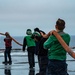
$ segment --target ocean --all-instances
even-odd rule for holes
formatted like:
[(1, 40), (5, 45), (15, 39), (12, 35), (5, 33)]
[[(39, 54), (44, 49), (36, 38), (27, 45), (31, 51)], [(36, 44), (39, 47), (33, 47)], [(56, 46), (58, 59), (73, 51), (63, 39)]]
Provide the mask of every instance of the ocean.
[[(5, 36), (0, 36), (0, 49), (4, 49), (5, 48), (4, 41)], [(18, 42), (22, 44), (23, 44), (23, 38), (25, 37), (21, 36), (13, 36), (14, 39)], [(72, 47), (75, 47), (75, 36), (73, 34), (71, 37), (70, 45), (68, 46)], [(13, 41), (12, 42), (12, 49), (16, 48), (17, 49), (21, 49), (23, 47), (19, 45)]]

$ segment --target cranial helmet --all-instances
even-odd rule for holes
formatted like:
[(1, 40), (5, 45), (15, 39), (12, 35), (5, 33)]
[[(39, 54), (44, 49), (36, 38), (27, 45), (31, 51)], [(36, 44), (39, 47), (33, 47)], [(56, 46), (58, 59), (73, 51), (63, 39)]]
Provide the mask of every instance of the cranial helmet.
[(26, 33), (27, 35), (31, 35), (32, 33), (31, 29), (27, 29)]
[(36, 31), (32, 34), (35, 36), (40, 37), (41, 36), (39, 32)]

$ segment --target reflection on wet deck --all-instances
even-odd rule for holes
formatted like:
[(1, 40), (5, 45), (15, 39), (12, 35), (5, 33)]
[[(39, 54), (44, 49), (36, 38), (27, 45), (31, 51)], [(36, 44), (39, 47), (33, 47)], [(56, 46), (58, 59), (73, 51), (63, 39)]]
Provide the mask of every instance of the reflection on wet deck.
[[(34, 74), (38, 73), (39, 69), (37, 61), (37, 57), (35, 54), (35, 60), (36, 66), (35, 64), (35, 69), (31, 70), (29, 70), (28, 60), (27, 57), (27, 53), (25, 52), (26, 53), (19, 51), (21, 52), (13, 52), (11, 53), (12, 57), (12, 65), (6, 65), (2, 64), (2, 62), (4, 59), (3, 53), (0, 53), (0, 75), (36, 75)], [(67, 55), (67, 58), (68, 70), (69, 75), (75, 75), (75, 60), (69, 55)]]

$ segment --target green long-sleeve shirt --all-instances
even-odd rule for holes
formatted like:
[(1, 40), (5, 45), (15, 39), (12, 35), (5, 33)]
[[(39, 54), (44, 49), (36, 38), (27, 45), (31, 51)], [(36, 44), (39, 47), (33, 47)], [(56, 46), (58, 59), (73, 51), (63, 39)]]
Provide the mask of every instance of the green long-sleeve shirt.
[(24, 51), (26, 46), (29, 47), (35, 46), (35, 42), (31, 37), (31, 35), (27, 35), (29, 36), (25, 36), (23, 42), (23, 49)]
[[(44, 48), (48, 49), (48, 58), (51, 59), (62, 60), (66, 60), (66, 52), (64, 48), (62, 46), (58, 41), (56, 37), (53, 35), (51, 35), (44, 44)], [(66, 43), (68, 45), (69, 45), (70, 39), (70, 38), (69, 34), (63, 32), (59, 32), (59, 34)]]

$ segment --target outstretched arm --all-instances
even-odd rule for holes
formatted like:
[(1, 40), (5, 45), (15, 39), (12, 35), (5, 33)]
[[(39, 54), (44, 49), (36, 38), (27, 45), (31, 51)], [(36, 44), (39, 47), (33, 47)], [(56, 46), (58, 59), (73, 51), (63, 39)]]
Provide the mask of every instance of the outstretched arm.
[(24, 46), (18, 42), (13, 38), (10, 36), (11, 39), (16, 43), (21, 46)]
[(48, 38), (51, 34), (52, 36), (52, 33), (54, 30), (51, 31), (47, 33), (49, 34), (44, 34), (41, 32), (39, 33), (43, 36), (41, 37)]
[(4, 33), (0, 33), (0, 35), (6, 35)]
[[(11, 39), (16, 43), (21, 46), (24, 46), (18, 42), (13, 38), (10, 36)], [(4, 35), (5, 37), (5, 34), (4, 33), (0, 33), (0, 35)]]

